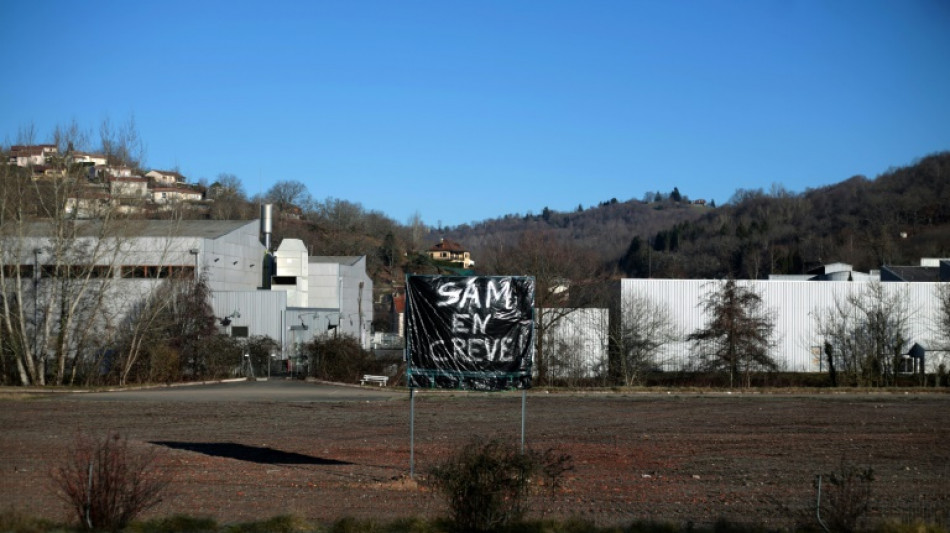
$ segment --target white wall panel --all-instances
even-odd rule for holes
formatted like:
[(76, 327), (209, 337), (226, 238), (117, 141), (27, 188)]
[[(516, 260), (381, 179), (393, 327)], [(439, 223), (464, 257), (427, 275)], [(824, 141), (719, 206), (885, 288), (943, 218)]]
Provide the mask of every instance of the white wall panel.
[[(811, 348), (823, 346), (823, 340), (818, 333), (816, 313), (834, 305), (836, 298), (842, 300), (849, 295), (867, 290), (867, 282), (811, 281), (764, 281), (738, 280), (739, 285), (751, 287), (762, 297), (765, 306), (775, 322), (774, 339), (776, 343), (772, 355), (782, 369), (793, 371), (816, 372), (822, 368), (819, 359)], [(691, 345), (684, 340), (692, 332), (704, 327), (706, 318), (701, 307), (701, 299), (708, 290), (714, 290), (722, 282), (705, 280), (625, 279), (621, 283), (621, 299), (633, 294), (640, 294), (666, 307), (674, 320), (679, 341), (670, 345), (658, 357), (668, 369), (688, 368), (691, 360)], [(904, 297), (912, 311), (908, 348), (916, 342), (927, 348), (935, 347), (934, 323), (937, 309), (936, 291), (940, 283), (886, 283), (882, 285), (888, 295)], [(937, 364), (939, 357), (928, 357), (928, 369)], [(621, 313), (622, 324), (626, 317)]]

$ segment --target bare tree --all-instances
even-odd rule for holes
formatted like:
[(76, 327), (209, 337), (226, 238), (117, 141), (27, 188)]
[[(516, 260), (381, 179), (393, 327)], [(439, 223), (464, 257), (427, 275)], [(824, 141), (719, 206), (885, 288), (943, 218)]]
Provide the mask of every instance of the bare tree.
[(744, 370), (746, 376), (746, 386), (750, 385), (750, 372), (755, 369), (775, 370), (778, 366), (769, 353), (773, 345), (774, 322), (760, 295), (751, 288), (737, 284), (735, 280), (730, 278), (722, 282), (713, 282), (700, 304), (708, 318), (706, 326), (695, 331), (686, 338), (694, 344), (702, 368), (713, 370), (723, 370), (729, 373), (731, 388)]
[[(116, 210), (107, 207), (100, 213), (101, 219), (96, 222), (75, 220), (66, 208), (68, 199), (78, 194), (87, 183), (85, 167), (74, 162), (73, 150), (82, 148), (87, 138), (75, 124), (55, 129), (54, 139), (59, 146), (45, 157), (42, 167), (30, 165), (22, 168), (4, 164), (0, 170), (0, 269), (2, 317), (1, 322), (3, 349), (15, 363), (17, 379), (23, 384), (59, 384), (75, 376), (77, 358), (96, 349), (95, 344), (101, 340), (98, 317), (113, 285), (121, 224)], [(72, 373), (67, 371), (67, 361), (72, 361)], [(25, 144), (32, 144), (33, 139), (24, 139)]]
[[(567, 386), (575, 386), (596, 381), (606, 382), (608, 375), (608, 309), (597, 309), (577, 308), (558, 318), (557, 322), (550, 326), (541, 328), (547, 337), (544, 343), (550, 380), (556, 380)], [(545, 317), (551, 317), (553, 313), (547, 313)]]
[(937, 309), (934, 327), (936, 331), (937, 350), (940, 355), (937, 362), (933, 366), (937, 371), (938, 375), (946, 375), (948, 362), (948, 354), (950, 354), (950, 284), (946, 283), (941, 283), (935, 287), (935, 295), (937, 299)]
[(424, 250), (425, 246), (424, 240), (427, 233), (428, 233), (428, 229), (424, 223), (419, 212), (415, 211), (406, 222), (409, 229), (409, 236), (408, 243), (410, 248), (409, 252), (420, 252)]
[(130, 116), (127, 122), (119, 126), (114, 126), (109, 118), (104, 119), (100, 125), (100, 149), (107, 158), (109, 164), (113, 166), (126, 166), (141, 174), (144, 169), (145, 159), (147, 150), (144, 141), (139, 133), (134, 116)]
[(495, 246), (483, 250), (485, 257), (480, 263), (484, 272), (489, 274), (534, 276), (536, 285), (536, 321), (535, 368), (539, 384), (546, 384), (549, 378), (546, 340), (550, 338), (545, 331), (556, 326), (559, 322), (578, 308), (588, 307), (596, 303), (596, 291), (585, 290), (592, 285), (600, 285), (599, 266), (595, 253), (574, 244), (561, 241), (551, 231), (530, 231), (523, 234), (515, 246), (507, 246), (501, 242)]
[(283, 180), (277, 182), (269, 189), (265, 195), (266, 200), (272, 203), (281, 211), (286, 211), (291, 208), (297, 208), (303, 211), (309, 211), (312, 203), (312, 199), (310, 194), (306, 185), (301, 182), (294, 180)]
[(255, 217), (254, 208), (249, 204), (243, 185), (238, 177), (229, 173), (220, 173), (215, 182), (208, 186), (209, 194), (213, 201), (209, 214), (211, 219), (218, 220), (240, 220)]
[(619, 313), (615, 314), (620, 317), (613, 334), (616, 353), (616, 363), (620, 375), (627, 386), (641, 383), (645, 373), (663, 364), (659, 357), (664, 347), (678, 340), (674, 319), (669, 308), (642, 294), (630, 293), (621, 296)]
[(905, 291), (895, 286), (887, 287), (880, 282), (870, 282), (861, 290), (855, 290), (840, 298), (835, 298), (834, 304), (828, 308), (816, 310), (813, 314), (819, 332), (828, 346), (826, 350), (834, 359), (836, 372), (844, 375), (854, 384), (863, 386), (894, 384), (908, 343), (910, 321), (913, 315), (908, 302)]
[[(222, 376), (212, 374), (221, 371), (210, 360), (219, 354), (207, 353), (206, 338), (218, 336), (210, 303), (210, 290), (204, 275), (196, 277), (184, 276), (172, 276), (162, 279), (160, 287), (156, 288), (150, 282), (143, 293), (136, 296), (136, 304), (123, 316), (121, 336), (116, 340), (120, 350), (116, 361), (115, 376), (120, 385), (135, 381), (147, 381), (155, 378), (155, 368), (167, 368), (161, 374), (177, 377), (186, 373), (193, 378)], [(167, 347), (169, 351), (154, 350), (155, 346)]]

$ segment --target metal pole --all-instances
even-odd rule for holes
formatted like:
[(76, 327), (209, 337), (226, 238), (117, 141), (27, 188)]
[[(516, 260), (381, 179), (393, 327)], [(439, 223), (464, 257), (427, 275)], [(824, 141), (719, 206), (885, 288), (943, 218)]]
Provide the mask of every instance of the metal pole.
[(819, 523), (826, 533), (830, 533), (830, 530), (821, 517), (820, 509), (821, 503), (821, 481), (822, 476), (818, 475), (816, 484), (817, 488), (816, 509), (816, 517)]
[(526, 389), (522, 389), (522, 406), (521, 429), (521, 453), (524, 454), (525, 448), (525, 430), (526, 408)]
[(415, 399), (414, 388), (410, 386), (410, 479), (414, 479), (414, 397)]

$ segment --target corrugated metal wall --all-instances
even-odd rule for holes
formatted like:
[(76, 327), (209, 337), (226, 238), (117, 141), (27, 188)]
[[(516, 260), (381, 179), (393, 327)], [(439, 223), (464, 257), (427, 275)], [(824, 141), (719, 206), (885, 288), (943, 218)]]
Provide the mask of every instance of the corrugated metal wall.
[(604, 375), (608, 360), (608, 352), (609, 314), (607, 309), (584, 308), (567, 310), (561, 309), (546, 309), (538, 314), (542, 320), (550, 321), (550, 327), (544, 327), (544, 342), (549, 373), (551, 378), (592, 378)]
[[(737, 284), (752, 288), (761, 296), (775, 323), (773, 357), (783, 369), (791, 371), (814, 372), (822, 370), (820, 355), (813, 352), (824, 344), (818, 332), (818, 321), (821, 311), (834, 305), (836, 298), (841, 301), (850, 294), (856, 294), (867, 290), (869, 282), (754, 281), (740, 279)], [(657, 358), (667, 370), (688, 368), (691, 361), (691, 345), (684, 339), (692, 332), (703, 327), (707, 319), (701, 307), (702, 298), (709, 291), (718, 288), (721, 281), (709, 280), (626, 279), (621, 282), (621, 303), (635, 293), (665, 306), (673, 318), (679, 341), (668, 346)], [(900, 297), (906, 301), (911, 312), (908, 348), (916, 342), (926, 347), (936, 346), (936, 337), (934, 327), (937, 310), (937, 289), (941, 283), (883, 283), (882, 288), (889, 297)], [(932, 371), (939, 358), (932, 357), (928, 359), (928, 371)], [(621, 324), (627, 326), (627, 314), (621, 311)]]
[(283, 310), (287, 307), (286, 292), (254, 290), (256, 291), (212, 291), (211, 296), (211, 303), (213, 311), (217, 318), (231, 316), (237, 311), (241, 316), (232, 318), (230, 327), (241, 326), (248, 327), (249, 336), (263, 335), (268, 336), (280, 343), (285, 339)]

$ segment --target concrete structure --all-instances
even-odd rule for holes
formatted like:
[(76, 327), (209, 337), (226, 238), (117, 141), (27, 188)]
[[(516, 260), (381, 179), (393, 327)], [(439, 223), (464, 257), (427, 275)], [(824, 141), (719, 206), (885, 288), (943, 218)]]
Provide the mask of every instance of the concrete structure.
[(272, 278), (271, 290), (287, 293), (287, 308), (295, 309), (288, 324), (306, 326), (300, 330), (305, 331), (311, 336), (322, 334), (348, 335), (358, 339), (364, 348), (369, 348), (371, 343), (370, 332), (373, 316), (372, 297), (373, 283), (366, 272), (366, 256), (308, 256), (307, 248), (301, 240), (284, 238), (274, 255), (276, 270)]

